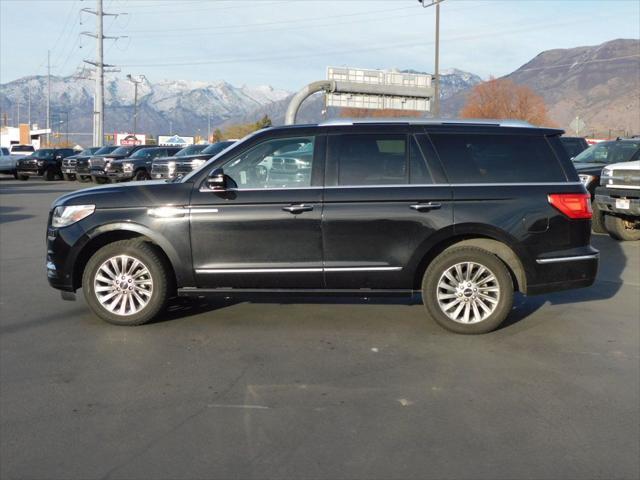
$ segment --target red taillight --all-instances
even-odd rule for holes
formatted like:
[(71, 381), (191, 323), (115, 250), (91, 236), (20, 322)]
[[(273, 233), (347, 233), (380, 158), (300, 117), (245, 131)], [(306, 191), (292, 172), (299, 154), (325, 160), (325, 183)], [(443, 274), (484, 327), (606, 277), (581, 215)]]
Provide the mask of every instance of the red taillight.
[(548, 195), (548, 200), (551, 205), (569, 218), (574, 219), (591, 219), (592, 217), (591, 199), (589, 194), (585, 193), (557, 193)]

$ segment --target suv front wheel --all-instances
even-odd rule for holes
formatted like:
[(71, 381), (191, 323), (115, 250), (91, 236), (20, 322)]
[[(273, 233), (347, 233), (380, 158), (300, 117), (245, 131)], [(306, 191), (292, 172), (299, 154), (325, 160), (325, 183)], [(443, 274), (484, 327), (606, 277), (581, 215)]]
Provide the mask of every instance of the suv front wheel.
[(145, 242), (134, 240), (125, 240), (108, 244), (97, 251), (90, 259), (85, 268), (82, 281), (82, 286), (85, 298), (92, 310), (101, 318), (112, 324), (128, 326), (141, 325), (151, 320), (165, 307), (170, 289), (168, 268), (153, 246)]
[(429, 315), (441, 326), (453, 332), (465, 334), (478, 334), (493, 331), (503, 322), (510, 312), (513, 301), (513, 283), (508, 270), (498, 257), (482, 249), (475, 247), (453, 247), (446, 250), (432, 261), (424, 275), (422, 285), (423, 302)]

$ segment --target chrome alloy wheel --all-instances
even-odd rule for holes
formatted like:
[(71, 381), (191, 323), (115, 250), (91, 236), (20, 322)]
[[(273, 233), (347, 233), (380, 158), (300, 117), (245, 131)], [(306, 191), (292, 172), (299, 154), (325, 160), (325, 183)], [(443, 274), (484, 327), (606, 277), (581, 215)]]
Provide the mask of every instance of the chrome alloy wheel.
[(492, 271), (480, 264), (473, 262), (464, 262), (456, 264), (445, 270), (438, 281), (437, 292), (437, 298), (440, 309), (453, 321), (464, 324), (472, 324), (481, 322), (491, 315), (497, 307), (500, 299), (500, 289), (497, 279)]
[(97, 270), (94, 279), (93, 286), (96, 297), (101, 305), (107, 310), (117, 315), (126, 316), (136, 314), (146, 307), (153, 295), (153, 281), (149, 269), (139, 260), (127, 255), (117, 255), (106, 260)]

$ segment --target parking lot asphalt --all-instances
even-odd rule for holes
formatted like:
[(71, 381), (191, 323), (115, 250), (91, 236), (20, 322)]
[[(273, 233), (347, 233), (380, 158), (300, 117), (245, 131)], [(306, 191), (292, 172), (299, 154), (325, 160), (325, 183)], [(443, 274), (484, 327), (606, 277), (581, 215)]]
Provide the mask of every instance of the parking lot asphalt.
[(210, 301), (178, 302), (158, 323), (132, 328), (110, 326), (91, 315), (80, 294), (77, 302), (65, 302), (47, 285), (45, 269), (45, 232), (48, 207), (56, 197), (85, 184), (33, 180), (22, 182), (0, 177), (0, 478), (46, 479), (360, 478), (398, 479), (457, 478), (479, 479), (636, 478), (640, 476), (640, 243), (618, 243), (603, 235), (594, 236), (593, 243), (601, 252), (601, 269), (594, 287), (517, 300), (509, 325), (484, 336), (460, 336), (444, 331), (427, 318), (420, 301), (309, 299), (302, 303)]

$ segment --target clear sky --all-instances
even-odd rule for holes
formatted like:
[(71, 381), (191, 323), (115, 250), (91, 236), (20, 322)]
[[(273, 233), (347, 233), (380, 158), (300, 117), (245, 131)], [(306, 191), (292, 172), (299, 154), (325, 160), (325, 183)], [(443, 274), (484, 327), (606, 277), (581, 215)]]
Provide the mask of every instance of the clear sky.
[[(325, 78), (327, 65), (345, 65), (368, 68), (410, 68), (426, 71), (433, 71), (434, 8), (422, 8), (417, 0), (104, 0), (105, 12), (127, 14), (116, 17), (105, 17), (105, 35), (128, 37), (114, 41), (105, 39), (105, 62), (120, 66), (122, 73), (145, 74), (150, 80), (177, 79), (210, 81), (225, 80), (235, 85), (268, 84), (293, 91), (312, 81)], [(498, 76), (511, 72), (544, 50), (598, 44), (613, 38), (640, 38), (640, 0), (444, 0), (441, 6), (441, 69), (458, 68), (483, 76)], [(52, 74), (69, 75), (81, 66), (83, 58), (94, 59), (96, 41), (79, 33), (95, 30), (95, 16), (78, 12), (83, 8), (94, 9), (97, 0), (0, 0), (0, 82), (5, 83), (21, 76), (46, 73), (47, 49), (51, 49)]]

